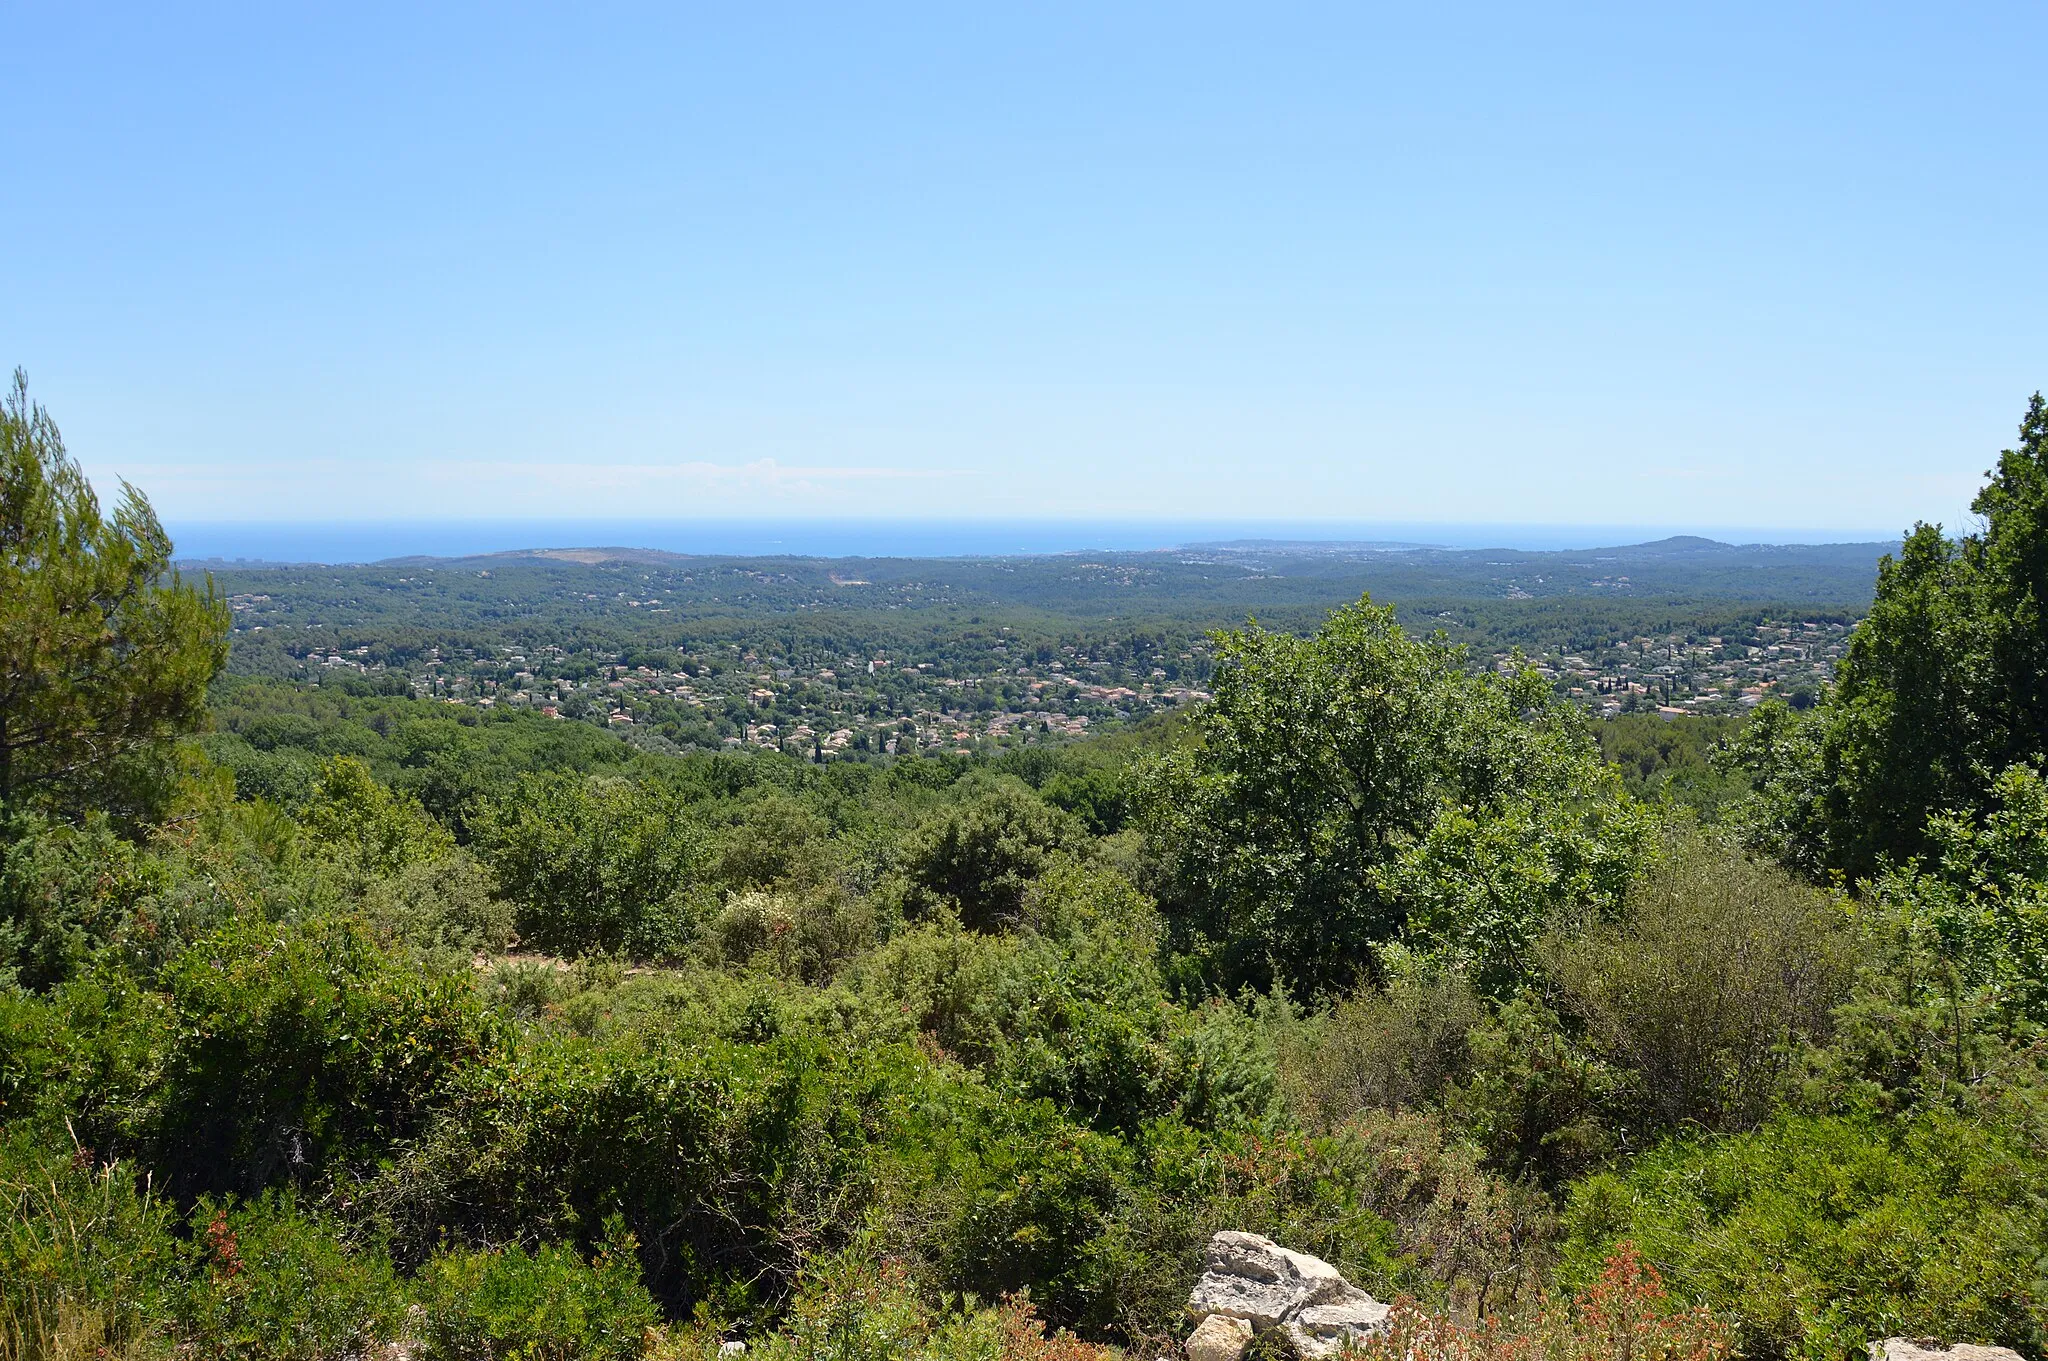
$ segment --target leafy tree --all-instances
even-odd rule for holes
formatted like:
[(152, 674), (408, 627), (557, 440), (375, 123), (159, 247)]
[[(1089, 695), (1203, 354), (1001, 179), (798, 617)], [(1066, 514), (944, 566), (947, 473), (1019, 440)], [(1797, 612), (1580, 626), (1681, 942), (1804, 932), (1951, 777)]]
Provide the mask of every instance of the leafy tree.
[(1873, 898), (1881, 905), (1903, 914), (1909, 928), (1927, 937), (1940, 961), (1956, 971), (1957, 982), (1974, 992), (1980, 1004), (2009, 1023), (2048, 1024), (2048, 783), (2031, 767), (2015, 765), (1994, 781), (1989, 808), (1981, 813), (1956, 812), (1937, 815), (1927, 825), (1933, 851), (1927, 864), (1890, 869), (1873, 884)]
[(316, 846), (341, 869), (353, 890), (359, 893), (374, 880), (391, 877), (414, 865), (450, 855), (454, 849), (454, 836), (424, 813), (415, 801), (395, 793), (377, 781), (365, 764), (353, 757), (336, 757), (323, 767), (313, 796), (300, 819)]
[(1758, 837), (1809, 873), (1836, 869), (1858, 877), (1876, 872), (1882, 859), (1904, 860), (1929, 851), (1928, 818), (1937, 811), (1986, 809), (1999, 774), (2018, 762), (2039, 764), (2048, 749), (2048, 538), (2048, 403), (2036, 393), (2022, 422), (2016, 447), (2005, 451), (1971, 508), (1984, 519), (1984, 530), (1949, 541), (1937, 525), (1917, 524), (1896, 555), (1882, 560), (1873, 610), (1856, 630), (1833, 691), (1804, 723), (1776, 705), (1759, 712), (1736, 754), (1758, 777), (1759, 796), (1750, 813)]
[(146, 814), (162, 802), (167, 740), (202, 724), (207, 685), (226, 662), (228, 620), (209, 583), (203, 594), (168, 570), (172, 544), (143, 494), (124, 482), (121, 507), (108, 519), (45, 409), (28, 398), (25, 376), (17, 369), (11, 393), (0, 404), (0, 804), (42, 805), (69, 814), (90, 808)]
[(1051, 807), (1018, 782), (1004, 782), (939, 816), (915, 833), (903, 859), (914, 887), (913, 896), (923, 906), (947, 900), (957, 905), (962, 921), (975, 929), (994, 929), (1017, 922), (1030, 884), (1063, 852), (1081, 851), (1085, 836), (1072, 817)]
[(521, 936), (538, 947), (570, 953), (625, 951), (644, 958), (674, 954), (688, 934), (692, 891), (700, 888), (707, 852), (703, 835), (676, 795), (663, 788), (614, 777), (531, 775), (483, 811), (479, 843), (504, 895), (518, 904)]
[(1256, 977), (1268, 968), (1290, 981), (1324, 989), (1376, 970), (1378, 950), (1417, 924), (1425, 937), (1511, 978), (1550, 908), (1588, 892), (1611, 900), (1626, 881), (1626, 853), (1641, 832), (1581, 723), (1532, 669), (1471, 675), (1462, 650), (1441, 636), (1413, 640), (1396, 624), (1393, 610), (1365, 600), (1332, 614), (1320, 632), (1306, 638), (1251, 628), (1217, 636), (1220, 661), (1213, 704), (1196, 720), (1202, 741), (1155, 764), (1142, 782), (1143, 817), (1169, 865), (1162, 904), (1186, 944), (1213, 943), (1225, 978)]

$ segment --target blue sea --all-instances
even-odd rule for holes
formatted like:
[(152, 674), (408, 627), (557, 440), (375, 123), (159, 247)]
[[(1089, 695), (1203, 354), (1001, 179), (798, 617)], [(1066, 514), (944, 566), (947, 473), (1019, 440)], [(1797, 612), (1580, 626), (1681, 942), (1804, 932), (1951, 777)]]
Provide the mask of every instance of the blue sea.
[(169, 522), (179, 560), (341, 564), (373, 562), (408, 556), (457, 557), (538, 548), (631, 547), (710, 555), (849, 557), (948, 557), (1151, 550), (1235, 540), (1279, 540), (1461, 548), (1576, 549), (1639, 543), (1679, 534), (1695, 534), (1732, 543), (1837, 543), (1893, 540), (1896, 532), (1678, 525), (1526, 525), (1315, 521), (965, 520), (625, 520), (621, 519), (338, 522)]

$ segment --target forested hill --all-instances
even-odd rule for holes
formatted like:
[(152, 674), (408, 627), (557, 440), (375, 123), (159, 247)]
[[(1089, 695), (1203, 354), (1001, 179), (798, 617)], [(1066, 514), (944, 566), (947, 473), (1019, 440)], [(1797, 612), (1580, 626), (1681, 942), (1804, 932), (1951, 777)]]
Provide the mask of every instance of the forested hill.
[(1789, 698), (1816, 691), (1867, 604), (1880, 546), (1746, 547), (1680, 539), (1577, 553), (1461, 551), (1348, 544), (1226, 544), (1158, 552), (936, 559), (691, 557), (629, 547), (539, 550), (460, 559), (407, 559), (367, 565), (210, 568), (233, 613), (233, 671), (301, 682), (355, 672), (360, 681), (483, 707), (513, 705), (596, 722), (677, 747), (789, 746), (853, 755), (1070, 737), (1200, 700), (1209, 672), (1212, 631), (1258, 621), (1282, 632), (1313, 632), (1330, 610), (1370, 593), (1421, 635), (1443, 632), (1481, 668), (1520, 650), (1570, 697), (1599, 713), (1669, 705), (1730, 714), (1772, 692)]
[(1147, 552), (939, 559), (688, 556), (633, 548), (542, 549), (460, 559), (405, 558), (367, 565), (250, 567), (213, 561), (186, 563), (212, 571), (227, 593), (276, 594), (279, 588), (330, 613), (329, 623), (419, 623), (458, 607), (483, 618), (511, 610), (528, 616), (546, 600), (575, 613), (662, 612), (679, 615), (884, 609), (952, 612), (988, 608), (1047, 610), (1085, 618), (1242, 620), (1245, 616), (1311, 618), (1364, 592), (1395, 602), (1482, 602), (1567, 597), (1661, 603), (1704, 602), (1849, 607), (1867, 605), (1884, 544), (1730, 545), (1694, 537), (1582, 551), (1462, 550), (1303, 543), (1237, 543)]

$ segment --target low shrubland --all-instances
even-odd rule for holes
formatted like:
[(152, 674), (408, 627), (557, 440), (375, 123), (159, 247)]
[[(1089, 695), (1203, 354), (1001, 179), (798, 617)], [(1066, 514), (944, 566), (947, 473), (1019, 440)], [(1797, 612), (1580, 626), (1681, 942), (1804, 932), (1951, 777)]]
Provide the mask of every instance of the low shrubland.
[[(2010, 655), (1969, 663), (2008, 553), (1983, 539), (1940, 551), (1920, 535), (1851, 652), (1852, 685), (1801, 714), (1769, 706), (1715, 759), (1689, 751), (1685, 789), (1652, 778), (1668, 747), (1637, 725), (1607, 766), (1587, 722), (1525, 668), (1475, 674), (1445, 641), (1412, 638), (1366, 601), (1306, 639), (1251, 629), (1222, 638), (1214, 705), (1110, 748), (861, 763), (752, 754), (658, 755), (528, 714), (461, 723), (425, 701), (383, 694), (364, 724), (288, 685), (237, 681), (232, 727), (192, 741), (69, 693), (52, 720), (106, 727), (123, 758), (88, 780), (61, 763), (0, 801), (0, 1357), (364, 1357), (398, 1341), (416, 1358), (711, 1356), (738, 1339), (773, 1359), (1063, 1361), (1171, 1351), (1210, 1234), (1247, 1229), (1323, 1257), (1401, 1311), (1374, 1354), (1402, 1358), (1845, 1358), (1879, 1334), (1953, 1334), (2041, 1353), (2047, 1343), (2048, 793)], [(1896, 706), (1932, 694), (1970, 709), (1976, 766), (1900, 772), (1926, 746)], [(1966, 663), (2012, 684), (1988, 699), (1948, 674)], [(1879, 845), (1857, 810), (1911, 832)], [(1904, 665), (1923, 625), (1942, 645)], [(155, 541), (105, 550), (147, 564)], [(179, 617), (219, 622), (195, 594)], [(2029, 455), (2048, 460), (2046, 407)]]

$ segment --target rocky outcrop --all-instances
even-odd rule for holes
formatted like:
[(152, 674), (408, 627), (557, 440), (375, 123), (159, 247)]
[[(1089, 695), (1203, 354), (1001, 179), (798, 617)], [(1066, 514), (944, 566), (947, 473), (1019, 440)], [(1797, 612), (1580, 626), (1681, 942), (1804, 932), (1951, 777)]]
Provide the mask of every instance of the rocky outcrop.
[(1869, 1351), (1871, 1361), (2025, 1361), (2019, 1353), (2011, 1349), (1993, 1346), (1966, 1344), (1950, 1345), (1936, 1340), (1900, 1338), (1896, 1337), (1872, 1342)]
[(1283, 1328), (1301, 1357), (1317, 1361), (1358, 1345), (1384, 1329), (1389, 1307), (1348, 1283), (1336, 1269), (1322, 1259), (1287, 1249), (1257, 1234), (1226, 1231), (1213, 1236), (1206, 1253), (1205, 1270), (1190, 1293), (1188, 1308), (1199, 1324), (1186, 1345), (1190, 1361), (1236, 1361), (1254, 1333)]

